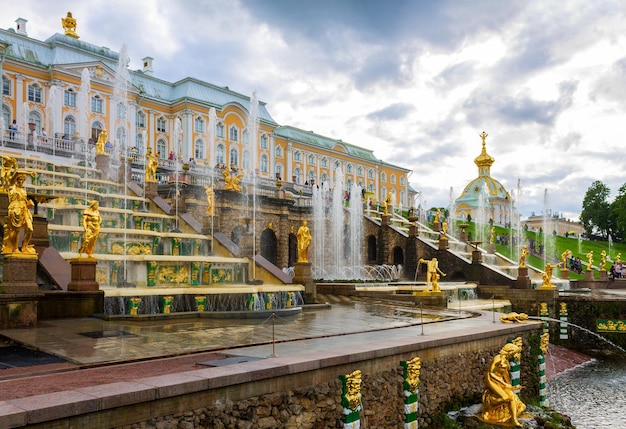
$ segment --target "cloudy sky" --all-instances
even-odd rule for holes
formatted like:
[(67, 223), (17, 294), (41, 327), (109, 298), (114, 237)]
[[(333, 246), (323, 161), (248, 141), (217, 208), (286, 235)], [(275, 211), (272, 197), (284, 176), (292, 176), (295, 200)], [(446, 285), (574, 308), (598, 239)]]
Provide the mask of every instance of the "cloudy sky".
[(154, 76), (173, 82), (191, 76), (251, 96), (254, 90), (279, 124), (290, 125), (371, 149), (379, 159), (414, 170), (410, 182), (427, 206), (449, 206), (451, 196), (458, 197), (467, 183), (478, 175), (473, 160), (481, 151), (480, 132), (487, 131), (487, 151), (497, 160), (490, 171), (513, 195), (524, 216), (549, 210), (576, 220), (586, 191), (594, 180), (602, 180), (615, 194), (625, 181), (626, 119), (626, 1), (548, 0), (505, 1), (499, 0), (448, 1), (294, 0), (111, 0), (69, 1), (23, 0), (2, 7), (0, 27), (14, 28), (17, 17), (26, 18), (28, 35), (43, 40), (57, 32), (62, 33), (61, 18), (70, 10), (78, 23), (77, 31), (82, 40), (118, 51), (126, 44), (133, 69), (140, 69), (143, 56), (154, 57)]

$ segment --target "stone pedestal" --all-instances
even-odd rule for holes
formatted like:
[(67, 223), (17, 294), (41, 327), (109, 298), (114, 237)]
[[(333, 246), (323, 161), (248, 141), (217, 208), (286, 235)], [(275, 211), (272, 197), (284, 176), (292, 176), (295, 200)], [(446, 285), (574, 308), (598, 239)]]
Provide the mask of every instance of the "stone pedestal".
[(526, 267), (518, 267), (518, 276), (515, 285), (516, 289), (531, 289), (531, 282), (529, 277), (528, 276), (528, 268)]
[(439, 221), (435, 222), (434, 222), (433, 226), (433, 230), (436, 232), (440, 232), (441, 230), (441, 222), (437, 222)]
[(440, 250), (444, 250), (448, 249), (449, 245), (449, 241), (447, 237), (444, 235), (442, 235), (439, 239), (439, 245), (438, 249)]
[(294, 268), (294, 273), (293, 282), (297, 284), (302, 284), (305, 288), (305, 303), (316, 303), (316, 285), (313, 280), (311, 274), (311, 262), (296, 262)]
[(472, 252), (472, 264), (481, 264), (482, 262), (482, 253), (480, 250), (476, 249), (475, 248)]
[(41, 247), (45, 248), (50, 246), (48, 231), (48, 223), (47, 219), (39, 215), (33, 215), (33, 235), (29, 243), (37, 247)]
[(382, 215), (382, 219), (381, 224), (383, 226), (388, 226), (390, 224), (390, 220), (391, 216), (388, 214), (386, 215)]
[(599, 281), (608, 281), (608, 274), (606, 270), (601, 270), (599, 273)]
[(413, 224), (412, 223), (409, 227), (409, 233), (408, 233), (410, 237), (415, 237), (419, 235), (419, 231), (417, 225)]
[(70, 260), (71, 270), (71, 279), (68, 285), (68, 291), (99, 291), (99, 285), (96, 280), (96, 273), (97, 259), (90, 257), (86, 258), (75, 258)]
[(491, 254), (495, 254), (495, 251), (496, 247), (494, 243), (490, 243), (489, 245), (488, 243), (488, 253)]
[(566, 280), (570, 278), (570, 273), (568, 269), (564, 268), (565, 269), (560, 269), (560, 278)]
[(594, 276), (594, 272), (591, 270), (586, 270), (584, 273), (584, 280), (587, 281), (593, 281), (595, 280)]
[(37, 277), (37, 269), (38, 255), (16, 254), (5, 254), (3, 257), (3, 284), (0, 286), (4, 294), (31, 294), (40, 292), (36, 281)]
[(421, 302), (425, 306), (430, 307), (447, 308), (447, 298), (445, 292), (420, 291), (416, 291), (412, 293), (417, 302)]
[(106, 154), (96, 154), (96, 168), (101, 171), (102, 171), (104, 177), (106, 177), (113, 178), (111, 177), (112, 171), (110, 165), (110, 156)]
[(153, 197), (158, 195), (158, 184), (155, 182), (146, 182), (145, 185), (145, 191), (146, 197)]

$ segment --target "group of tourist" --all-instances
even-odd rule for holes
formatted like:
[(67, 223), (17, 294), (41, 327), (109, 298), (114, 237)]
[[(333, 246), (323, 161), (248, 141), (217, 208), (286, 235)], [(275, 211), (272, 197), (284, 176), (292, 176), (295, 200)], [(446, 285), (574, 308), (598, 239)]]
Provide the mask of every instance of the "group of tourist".
[(573, 257), (569, 258), (569, 269), (572, 271), (576, 272), (577, 274), (581, 274), (583, 269), (582, 268), (582, 262), (580, 258), (576, 257)]

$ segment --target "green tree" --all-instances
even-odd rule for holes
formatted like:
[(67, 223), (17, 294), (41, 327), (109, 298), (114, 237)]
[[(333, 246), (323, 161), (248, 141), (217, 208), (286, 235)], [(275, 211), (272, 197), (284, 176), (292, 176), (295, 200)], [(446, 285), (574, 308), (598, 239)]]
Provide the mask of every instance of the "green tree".
[(619, 188), (618, 194), (610, 207), (610, 215), (613, 226), (613, 239), (616, 241), (623, 241), (626, 237), (626, 183)]
[(610, 205), (607, 200), (610, 190), (602, 181), (594, 181), (587, 191), (582, 203), (582, 209), (580, 219), (586, 234), (590, 237), (595, 234), (599, 235), (606, 239), (608, 238), (610, 221)]

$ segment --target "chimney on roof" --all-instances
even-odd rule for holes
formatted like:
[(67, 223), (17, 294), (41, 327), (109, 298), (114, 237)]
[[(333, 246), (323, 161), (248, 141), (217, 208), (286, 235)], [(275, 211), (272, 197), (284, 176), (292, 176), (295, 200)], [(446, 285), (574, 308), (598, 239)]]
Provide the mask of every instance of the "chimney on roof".
[(16, 29), (18, 34), (22, 35), (27, 36), (26, 26), (27, 20), (22, 18), (18, 18), (15, 22), (17, 23), (17, 27)]
[(142, 73), (143, 71), (143, 73), (151, 76), (153, 73), (153, 69), (152, 65), (153, 59), (152, 57), (146, 57), (142, 59), (143, 65)]

